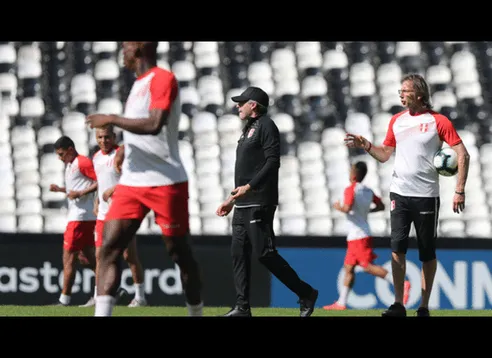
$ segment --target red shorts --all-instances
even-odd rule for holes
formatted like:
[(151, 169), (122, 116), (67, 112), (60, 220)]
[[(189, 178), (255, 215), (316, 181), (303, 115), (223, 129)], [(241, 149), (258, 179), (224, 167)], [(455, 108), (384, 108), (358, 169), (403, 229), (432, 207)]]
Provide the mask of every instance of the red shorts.
[(103, 242), (103, 235), (104, 221), (102, 220), (98, 220), (96, 221), (94, 237), (95, 243), (95, 247), (101, 247)]
[(79, 251), (87, 247), (94, 246), (94, 233), (95, 229), (96, 221), (72, 221), (68, 223), (64, 235), (63, 249), (70, 251)]
[(347, 242), (347, 250), (344, 262), (345, 265), (349, 265), (353, 266), (358, 265), (364, 268), (370, 263), (372, 263), (378, 256), (374, 253), (373, 248), (373, 237), (367, 237), (362, 239), (352, 240)]
[(189, 229), (188, 192), (188, 182), (184, 182), (165, 186), (143, 187), (135, 187), (118, 184), (112, 196), (112, 200), (111, 205), (104, 221), (123, 219), (134, 219), (143, 220), (150, 210), (154, 212), (156, 224), (160, 226), (164, 236), (183, 236), (188, 233)]

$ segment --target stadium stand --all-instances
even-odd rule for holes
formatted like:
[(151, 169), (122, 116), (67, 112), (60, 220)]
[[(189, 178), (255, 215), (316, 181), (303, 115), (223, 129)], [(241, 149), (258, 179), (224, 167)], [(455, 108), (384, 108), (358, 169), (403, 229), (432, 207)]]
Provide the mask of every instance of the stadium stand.
[[(388, 197), (391, 163), (380, 165), (363, 152), (348, 150), (343, 144), (344, 131), (362, 134), (378, 143), (383, 140), (390, 117), (401, 109), (397, 93), (402, 73), (415, 71), (425, 75), (432, 89), (434, 107), (454, 121), (471, 154), (471, 165), (467, 188), (467, 209), (462, 215), (453, 214), (451, 206), (455, 177), (441, 179), (442, 203), (440, 213), (440, 236), (491, 238), (492, 172), (491, 114), (489, 104), (492, 98), (492, 42), (160, 42), (159, 47), (159, 65), (175, 72), (182, 89), (182, 119), (180, 125), (180, 150), (190, 178), (190, 201), (191, 229), (193, 234), (229, 234), (230, 226), (227, 219), (215, 217), (215, 209), (233, 187), (233, 170), (236, 142), (242, 126), (231, 98), (249, 85), (261, 86), (271, 97), (271, 113), (281, 132), (282, 156), (279, 209), (275, 224), (278, 235), (345, 235), (344, 216), (331, 209), (331, 204), (342, 196), (343, 189), (348, 183), (348, 166), (352, 160), (365, 159), (370, 167), (366, 182), (380, 194), (389, 208)], [(65, 225), (65, 202), (63, 194), (49, 192), (49, 183), (63, 183), (63, 166), (54, 153), (53, 142), (64, 133), (73, 139), (80, 153), (90, 156), (96, 146), (94, 135), (85, 125), (85, 116), (92, 112), (122, 113), (124, 101), (134, 78), (122, 65), (121, 42), (0, 42), (0, 198), (0, 232), (63, 232)], [(388, 235), (388, 210), (369, 216), (375, 235)], [(138, 232), (142, 234), (159, 232), (150, 213)]]

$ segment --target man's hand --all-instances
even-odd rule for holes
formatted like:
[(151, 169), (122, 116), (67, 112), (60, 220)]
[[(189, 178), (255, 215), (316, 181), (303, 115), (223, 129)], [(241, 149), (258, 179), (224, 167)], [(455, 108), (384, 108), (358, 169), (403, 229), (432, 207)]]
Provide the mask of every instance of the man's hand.
[(86, 119), (86, 124), (88, 124), (92, 130), (94, 128), (99, 128), (111, 123), (112, 121), (113, 116), (112, 115), (98, 114), (92, 114), (94, 115), (89, 115)]
[(97, 218), (98, 214), (98, 205), (94, 205), (93, 212), (93, 213)]
[(102, 196), (103, 199), (106, 203), (109, 200), (112, 195), (113, 195), (114, 191), (115, 188), (113, 187), (111, 188), (109, 188), (105, 191), (104, 192)]
[(454, 212), (459, 214), (460, 212), (464, 211), (465, 207), (465, 195), (463, 194), (456, 194), (455, 192), (453, 199), (453, 210)]
[(74, 200), (81, 197), (82, 195), (82, 193), (78, 191), (72, 191), (74, 190), (70, 191), (67, 195), (68, 198), (72, 200)]
[(339, 200), (338, 200), (333, 204), (333, 208), (337, 210), (341, 210), (341, 205)]
[(227, 216), (231, 211), (234, 206), (234, 201), (228, 199), (220, 205), (216, 211), (216, 214), (219, 216)]
[(50, 184), (49, 190), (52, 192), (62, 192), (62, 190), (58, 185), (54, 184)]
[(233, 200), (235, 200), (240, 197), (246, 194), (250, 189), (251, 188), (249, 184), (245, 184), (247, 185), (240, 186), (236, 188), (231, 191), (232, 199)]
[(365, 149), (369, 147), (369, 141), (362, 136), (360, 135), (356, 135), (348, 133), (347, 133), (345, 138), (344, 141), (345, 145), (350, 148), (360, 148)]

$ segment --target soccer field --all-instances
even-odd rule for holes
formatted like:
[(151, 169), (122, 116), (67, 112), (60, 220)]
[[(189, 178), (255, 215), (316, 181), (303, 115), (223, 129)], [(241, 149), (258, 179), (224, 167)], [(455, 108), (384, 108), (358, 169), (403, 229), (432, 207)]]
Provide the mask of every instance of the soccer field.
[[(32, 316), (45, 316), (80, 317), (84, 316), (88, 317), (94, 315), (94, 308), (85, 308), (74, 306), (67, 307), (51, 306), (0, 306), (0, 316), (17, 316), (21, 317)], [(156, 316), (171, 316), (176, 317), (183, 316), (187, 316), (187, 311), (185, 307), (148, 307), (130, 308), (122, 306), (117, 306), (114, 310), (114, 316), (144, 316), (149, 317)], [(381, 317), (382, 310), (357, 310), (335, 311), (326, 311), (322, 309), (316, 309), (311, 317)], [(298, 317), (299, 313), (299, 309), (275, 308), (252, 308), (253, 316), (272, 317)], [(477, 316), (492, 316), (492, 310), (431, 310), (432, 316), (446, 316), (450, 317)], [(204, 316), (221, 316), (231, 308), (227, 307), (206, 307), (204, 310)], [(410, 317), (415, 316), (415, 310), (409, 309), (406, 314)]]

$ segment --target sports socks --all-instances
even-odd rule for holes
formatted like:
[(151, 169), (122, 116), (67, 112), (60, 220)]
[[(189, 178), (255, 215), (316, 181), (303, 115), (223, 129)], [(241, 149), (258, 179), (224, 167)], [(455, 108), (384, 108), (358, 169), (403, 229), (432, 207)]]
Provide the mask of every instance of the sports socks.
[(136, 283), (134, 284), (135, 290), (135, 298), (138, 302), (139, 301), (145, 300), (145, 295), (144, 284), (142, 283)]
[(112, 314), (114, 303), (114, 299), (112, 296), (108, 295), (103, 295), (101, 296), (96, 296), (95, 299), (95, 312), (94, 316), (99, 317), (107, 317), (112, 316)]
[(186, 304), (188, 311), (188, 316), (202, 316), (203, 314), (203, 302), (200, 303), (196, 305), (191, 305), (187, 303)]

